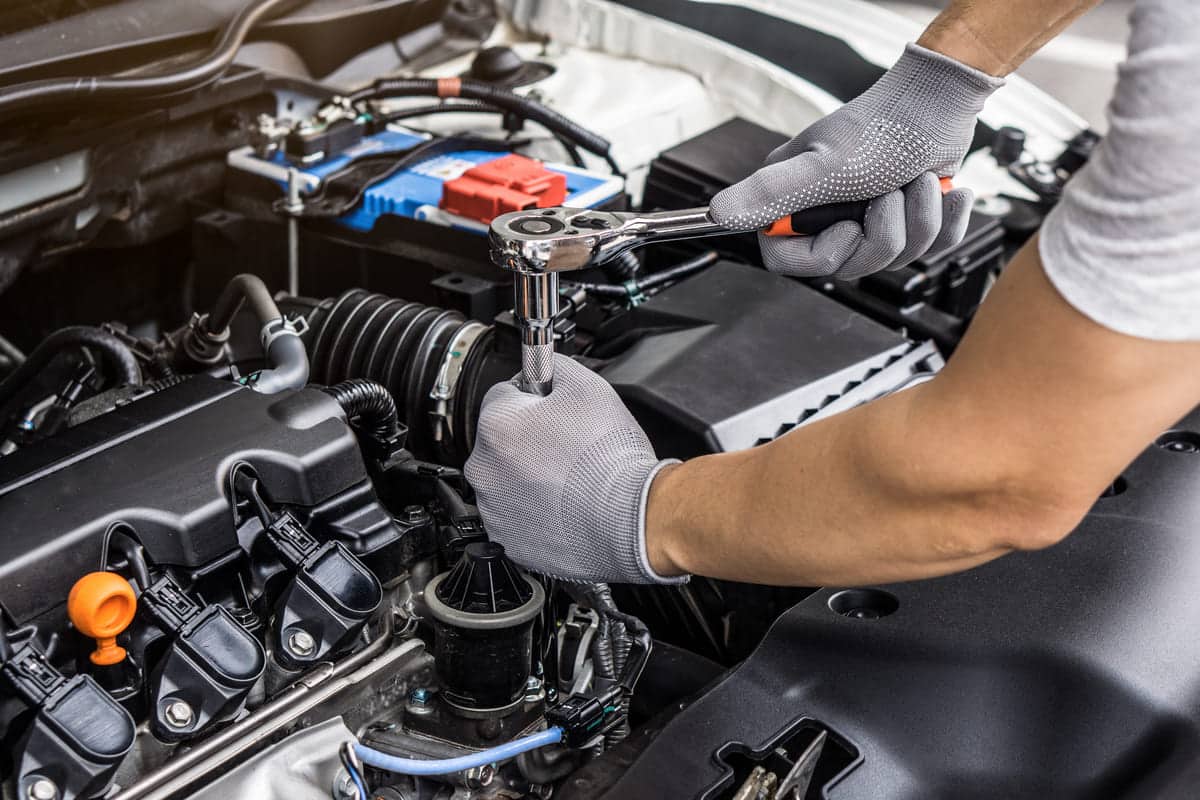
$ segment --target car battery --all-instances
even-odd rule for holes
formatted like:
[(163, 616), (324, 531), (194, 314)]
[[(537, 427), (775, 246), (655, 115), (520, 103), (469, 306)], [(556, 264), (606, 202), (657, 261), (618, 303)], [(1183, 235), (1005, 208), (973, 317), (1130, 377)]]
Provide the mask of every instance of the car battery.
[[(592, 208), (603, 206), (619, 198), (624, 190), (623, 178), (563, 164), (545, 163), (521, 155), (502, 151), (467, 148), (450, 152), (431, 152), (429, 157), (416, 159), (365, 187), (356, 206), (335, 219), (338, 224), (355, 231), (369, 232), (386, 216), (406, 218), (485, 234), (492, 218), (508, 211), (563, 205)], [(359, 141), (339, 153), (315, 163), (292, 165), (280, 151), (264, 158), (247, 146), (230, 152), (226, 161), (232, 169), (268, 178), (286, 190), (289, 168), (297, 169), (303, 195), (316, 191), (327, 177), (337, 174), (361, 158), (379, 159), (394, 151), (399, 161), (409, 151), (428, 142), (431, 137), (394, 126)]]

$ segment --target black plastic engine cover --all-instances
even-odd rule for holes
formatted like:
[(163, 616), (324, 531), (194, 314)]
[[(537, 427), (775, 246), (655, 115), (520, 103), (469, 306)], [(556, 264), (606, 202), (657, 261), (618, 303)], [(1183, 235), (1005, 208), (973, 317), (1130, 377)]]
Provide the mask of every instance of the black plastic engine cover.
[(730, 775), (717, 753), (733, 743), (755, 751), (804, 718), (816, 720), (853, 745), (862, 760), (825, 788), (830, 800), (910, 798), (1056, 798), (1195, 797), (1200, 730), (1200, 508), (1200, 412), (1194, 412), (1131, 465), (1114, 488), (1063, 543), (1044, 551), (1010, 555), (973, 571), (934, 580), (884, 587), (899, 602), (895, 612), (873, 620), (846, 617), (830, 609), (835, 590), (818, 591), (781, 617), (755, 654), (672, 721), (606, 796), (621, 799), (728, 796)]
[[(609, 326), (604, 337), (634, 339), (634, 343), (602, 369), (602, 374), (614, 387), (646, 430), (659, 455), (681, 457), (746, 448), (787, 431), (855, 388), (869, 390), (871, 382), (879, 395), (909, 380), (914, 370), (939, 368), (942, 360), (930, 346), (923, 350), (905, 337), (791, 279), (732, 262), (721, 262), (663, 291)], [(867, 390), (859, 403), (874, 396)]]
[(267, 396), (226, 381), (200, 376), (123, 406), (47, 440), (0, 459), (0, 601), (20, 625), (64, 605), (73, 582), (82, 574), (99, 568), (104, 531), (116, 520), (132, 524), (151, 559), (157, 564), (199, 568), (238, 548), (225, 482), (233, 464), (247, 461), (270, 487), (274, 502), (311, 508), (368, 478), (356, 440), (338, 403), (318, 389), (307, 389)]

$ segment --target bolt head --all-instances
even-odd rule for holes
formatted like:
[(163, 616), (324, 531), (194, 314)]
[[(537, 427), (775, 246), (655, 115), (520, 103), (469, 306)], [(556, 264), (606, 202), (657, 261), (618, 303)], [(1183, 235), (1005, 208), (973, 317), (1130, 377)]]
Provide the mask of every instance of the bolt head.
[(194, 712), (191, 706), (186, 702), (182, 700), (174, 700), (168, 704), (164, 711), (164, 717), (166, 721), (171, 727), (178, 728), (186, 728), (194, 721)]
[(287, 649), (294, 655), (302, 657), (306, 657), (312, 655), (316, 648), (316, 642), (313, 636), (306, 631), (301, 629), (297, 629), (290, 632), (287, 637), (286, 642)]
[(474, 788), (482, 788), (491, 784), (495, 777), (495, 768), (491, 765), (484, 765), (469, 769), (464, 773), (464, 777), (469, 787)]
[(535, 676), (530, 676), (526, 681), (524, 698), (525, 702), (534, 703), (545, 699), (546, 695), (545, 687), (543, 681), (539, 678)]
[(53, 782), (46, 778), (38, 777), (29, 784), (27, 792), (30, 800), (55, 800), (58, 795), (58, 790), (56, 786)]
[(357, 788), (349, 774), (340, 769), (334, 782), (334, 796), (339, 800), (366, 800), (363, 798), (359, 798)]
[(406, 713), (416, 716), (427, 716), (433, 714), (436, 709), (432, 703), (429, 691), (425, 688), (419, 687), (410, 691), (405, 708)]

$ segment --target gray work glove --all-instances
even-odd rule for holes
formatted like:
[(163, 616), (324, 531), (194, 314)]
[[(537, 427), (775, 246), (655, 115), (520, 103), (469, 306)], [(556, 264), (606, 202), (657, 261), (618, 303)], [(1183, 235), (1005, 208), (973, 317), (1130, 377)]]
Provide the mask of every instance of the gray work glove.
[(953, 176), (960, 167), (974, 135), (975, 120), (985, 101), (1004, 81), (912, 43), (893, 67), (870, 89), (772, 152), (763, 167), (746, 179), (720, 192), (710, 204), (713, 221), (734, 230), (758, 230), (793, 212), (834, 202), (872, 200), (863, 225), (843, 221), (812, 237), (759, 237), (765, 264), (772, 271), (796, 277), (856, 278), (883, 269), (904, 266), (927, 252), (956, 244), (964, 235), (974, 193), (963, 187), (942, 195), (936, 178)]
[(544, 397), (523, 393), (512, 382), (495, 385), (484, 398), (475, 444), (464, 473), (476, 492), (478, 506), (490, 539), (501, 543), (512, 560), (536, 572), (575, 581), (641, 583), (679, 583), (687, 578), (662, 578), (651, 569), (646, 553), (644, 521), (649, 486), (660, 469), (670, 462), (657, 459), (648, 439), (612, 388), (602, 377), (561, 354), (556, 356), (553, 392)]

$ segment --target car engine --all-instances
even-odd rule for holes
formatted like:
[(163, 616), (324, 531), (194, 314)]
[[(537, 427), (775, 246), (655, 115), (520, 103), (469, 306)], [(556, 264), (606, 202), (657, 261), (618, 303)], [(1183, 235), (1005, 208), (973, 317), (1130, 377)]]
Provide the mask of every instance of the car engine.
[[(1114, 797), (1176, 777), (1200, 740), (1199, 674), (1159, 635), (1169, 624), (1151, 596), (1174, 597), (1180, 620), (1193, 608), (1195, 493), (1200, 438), (1186, 420), (1133, 465), (1066, 544), (1050, 553), (1016, 555), (976, 572), (911, 586), (850, 589), (753, 586), (698, 578), (679, 588), (575, 584), (524, 572), (488, 536), (462, 472), (485, 391), (522, 367), (511, 277), (488, 260), (487, 224), (502, 212), (562, 205), (606, 211), (697, 207), (753, 170), (799, 121), (759, 118), (715, 77), (709, 105), (686, 107), (699, 82), (669, 56), (675, 37), (728, 31), (741, 56), (706, 39), (713, 65), (767, 57), (745, 33), (765, 13), (736, 3), (681, 17), (685, 3), (576, 1), (566, 18), (545, 4), (453, 1), (282, 5), (238, 60), (201, 85), (146, 101), (21, 110), (0, 138), (0, 717), (3, 798), (57, 800), (262, 797), (411, 800), (522, 798)], [(552, 335), (558, 350), (599, 371), (619, 392), (664, 458), (752, 448), (812, 421), (929, 379), (943, 366), (1006, 259), (1031, 236), (1099, 137), (1015, 119), (1005, 126), (981, 124), (965, 176), (981, 197), (964, 242), (899, 270), (852, 281), (796, 281), (763, 271), (752, 234), (658, 245), (563, 279)], [(883, 71), (831, 34), (775, 18), (811, 49), (754, 66), (761, 81), (788, 69), (835, 98), (853, 96)], [(198, 8), (147, 17), (147, 38), (173, 26), (202, 52), (224, 23), (207, 18)], [(102, 62), (51, 63), (14, 50), (0, 83), (17, 84)], [(21, 48), (79, 29), (114, 9), (99, 7), (31, 29)], [(100, 41), (110, 73), (144, 62), (149, 45)], [(629, 26), (659, 36), (660, 59), (632, 50)], [(620, 87), (632, 63), (654, 113)], [(362, 763), (352, 741), (388, 756), (390, 769)], [(1121, 543), (1136, 531), (1147, 545), (1134, 554)], [(1055, 754), (1060, 735), (1079, 749)], [(1093, 569), (1113, 587), (1096, 591)]]

